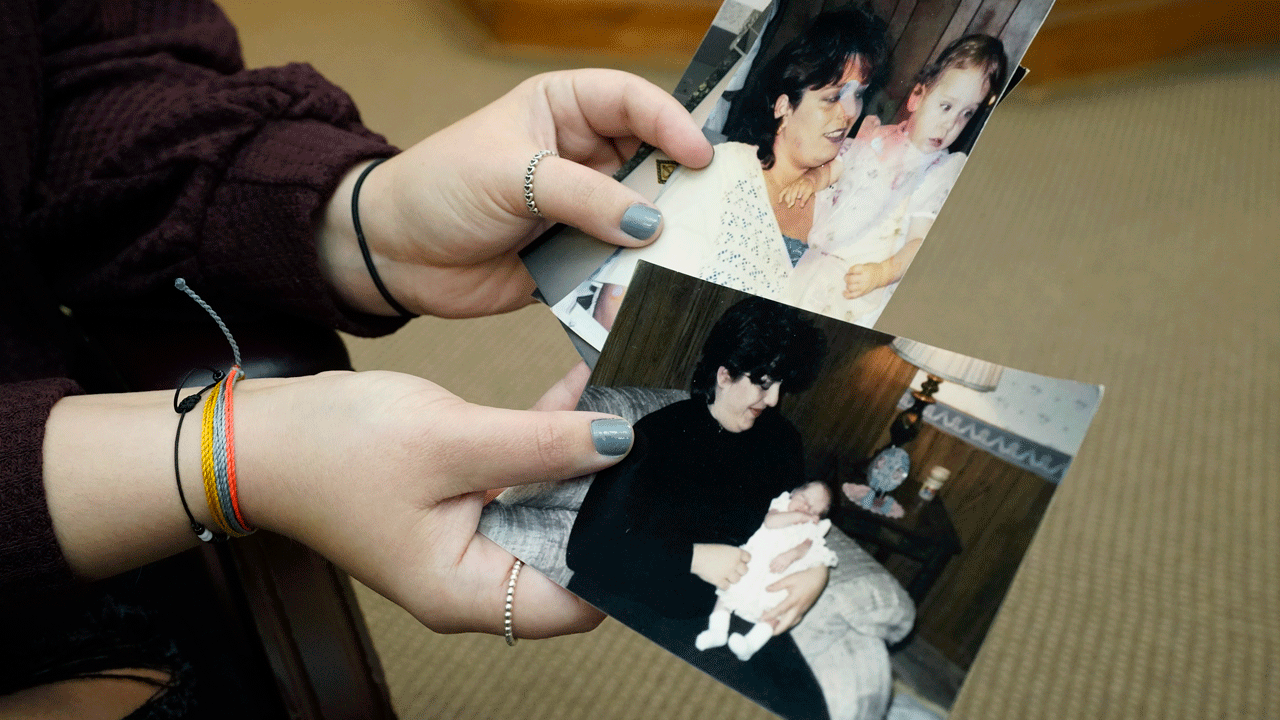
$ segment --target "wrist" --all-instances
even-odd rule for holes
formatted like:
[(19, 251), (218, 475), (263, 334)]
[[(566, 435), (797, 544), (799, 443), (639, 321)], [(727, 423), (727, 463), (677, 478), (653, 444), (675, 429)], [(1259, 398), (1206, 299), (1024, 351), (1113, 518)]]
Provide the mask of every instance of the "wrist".
[[(65, 397), (55, 405), (46, 422), (42, 469), (47, 505), (60, 548), (73, 571), (87, 579), (104, 578), (169, 556), (199, 543), (182, 503), (184, 496), (193, 519), (208, 529), (217, 529), (206, 495), (202, 469), (202, 432), (210, 391), (183, 417), (174, 411), (172, 391)], [(269, 514), (258, 509), (268, 504), (259, 499), (276, 493), (253, 469), (263, 464), (256, 454), (280, 441), (259, 442), (255, 423), (245, 421), (259, 414), (259, 390), (286, 380), (246, 380), (236, 384), (233, 411), (240, 505), (247, 523), (254, 527), (269, 526)], [(186, 388), (183, 398), (197, 390)]]
[(352, 202), (362, 173), (364, 177), (359, 188), (359, 221), (374, 269), (385, 284), (394, 273), (395, 259), (386, 249), (392, 245), (394, 201), (390, 195), (395, 183), (390, 179), (395, 169), (387, 162), (364, 174), (377, 159), (356, 164), (342, 178), (325, 208), (318, 225), (315, 238), (322, 273), (340, 302), (354, 310), (376, 315), (395, 316), (399, 314), (383, 297), (375, 283), (361, 251), (352, 210)]
[(871, 269), (873, 285), (874, 288), (882, 288), (892, 283), (894, 274), (892, 259), (878, 263), (872, 264)]
[(317, 446), (326, 417), (351, 417), (350, 409), (335, 407), (341, 393), (333, 388), (334, 383), (317, 382), (319, 377), (246, 380), (237, 386), (235, 401), (236, 462), (240, 508), (246, 522), (255, 528), (264, 529), (298, 539), (305, 526), (304, 520), (323, 498), (318, 485), (323, 471)]

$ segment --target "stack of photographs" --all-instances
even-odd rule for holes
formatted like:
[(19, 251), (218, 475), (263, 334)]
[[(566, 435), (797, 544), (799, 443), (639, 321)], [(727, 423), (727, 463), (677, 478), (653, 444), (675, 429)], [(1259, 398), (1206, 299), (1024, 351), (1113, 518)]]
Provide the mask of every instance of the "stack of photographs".
[(594, 477), (510, 489), (485, 509), (481, 530), (513, 554), (625, 624), (784, 718), (945, 718), (1041, 519), (1078, 450), (1102, 396), (1101, 387), (1024, 372), (871, 330), (925, 238), (991, 111), (1016, 78), (1019, 61), (1049, 8), (1050, 0), (816, 2), (727, 0), (676, 92), (717, 145), (714, 163), (700, 171), (676, 167), (659, 152), (643, 152), (619, 175), (664, 210), (664, 233), (648, 248), (621, 251), (561, 228), (525, 258), (541, 292), (595, 369), (579, 408), (617, 414), (635, 423), (636, 441), (627, 459)]

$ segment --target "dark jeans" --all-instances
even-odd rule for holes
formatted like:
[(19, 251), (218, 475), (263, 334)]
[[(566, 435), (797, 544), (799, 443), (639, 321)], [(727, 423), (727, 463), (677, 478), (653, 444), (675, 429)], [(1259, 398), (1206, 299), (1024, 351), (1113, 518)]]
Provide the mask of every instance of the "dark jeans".
[[(629, 627), (639, 632), (674, 654), (780, 716), (796, 720), (827, 720), (829, 716), (822, 691), (811, 669), (788, 632), (774, 637), (747, 662), (740, 661), (727, 647), (699, 651), (694, 645), (695, 637), (707, 627), (708, 617), (669, 618), (636, 601), (601, 590), (593, 583), (575, 574), (567, 588)], [(734, 616), (731, 632), (746, 632), (751, 625)]]

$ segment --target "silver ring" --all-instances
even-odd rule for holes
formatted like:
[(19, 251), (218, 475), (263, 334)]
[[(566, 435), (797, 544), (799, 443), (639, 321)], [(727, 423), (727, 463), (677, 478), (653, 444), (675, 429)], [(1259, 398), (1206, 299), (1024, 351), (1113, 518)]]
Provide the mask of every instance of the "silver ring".
[(535, 171), (540, 161), (547, 156), (556, 156), (559, 154), (552, 150), (541, 150), (534, 154), (528, 165), (525, 175), (524, 182), (524, 196), (527, 208), (536, 216), (543, 217), (534, 199), (533, 188), (533, 180)]
[(516, 583), (523, 564), (521, 560), (517, 559), (513, 565), (510, 574), (507, 586), (504, 616), (504, 631), (506, 642), (509, 646), (514, 646), (519, 640), (513, 636), (513, 602)]

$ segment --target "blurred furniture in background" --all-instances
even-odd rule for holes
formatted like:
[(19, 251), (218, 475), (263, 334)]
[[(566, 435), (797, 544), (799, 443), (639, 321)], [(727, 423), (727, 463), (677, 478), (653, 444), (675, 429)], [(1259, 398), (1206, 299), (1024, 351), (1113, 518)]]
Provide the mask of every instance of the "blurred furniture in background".
[[(1058, 0), (1022, 63), (1032, 71), (1026, 82), (1037, 83), (1140, 65), (1208, 49), (1277, 43), (1280, 39), (1280, 8), (1274, 0)], [(495, 48), (513, 52), (576, 51), (665, 61), (682, 66), (689, 61), (721, 4), (721, 0), (458, 0), (488, 32)], [(880, 0), (873, 5), (892, 5), (896, 11), (904, 5), (940, 6), (939, 12), (955, 12), (962, 1)], [(983, 3), (970, 3), (975, 14)]]

